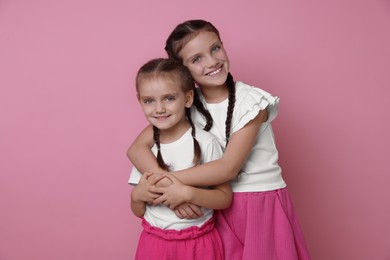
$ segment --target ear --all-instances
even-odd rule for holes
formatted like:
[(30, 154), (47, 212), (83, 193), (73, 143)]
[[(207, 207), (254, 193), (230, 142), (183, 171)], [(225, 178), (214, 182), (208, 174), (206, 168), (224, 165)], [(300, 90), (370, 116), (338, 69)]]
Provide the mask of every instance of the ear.
[(138, 92), (136, 95), (138, 101), (140, 101), (140, 96)]
[(195, 91), (192, 90), (188, 91), (185, 95), (185, 107), (190, 108), (192, 106), (194, 98), (194, 92)]

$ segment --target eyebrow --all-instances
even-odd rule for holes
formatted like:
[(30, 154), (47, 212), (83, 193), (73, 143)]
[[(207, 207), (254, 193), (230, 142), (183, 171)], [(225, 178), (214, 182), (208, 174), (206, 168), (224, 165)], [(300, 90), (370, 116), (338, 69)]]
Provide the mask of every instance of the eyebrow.
[[(179, 93), (177, 92), (170, 92), (172, 93), (168, 93), (161, 96), (163, 98), (167, 97), (168, 96), (175, 96), (175, 97), (179, 95)], [(138, 96), (141, 98), (139, 99), (147, 99), (147, 98), (151, 99), (155, 99), (161, 97), (159, 96), (160, 97), (152, 96), (140, 96), (142, 95)]]

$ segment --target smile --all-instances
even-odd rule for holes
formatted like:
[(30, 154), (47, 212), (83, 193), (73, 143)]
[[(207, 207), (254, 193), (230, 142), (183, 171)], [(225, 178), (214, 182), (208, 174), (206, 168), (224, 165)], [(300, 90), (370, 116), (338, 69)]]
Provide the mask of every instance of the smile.
[(170, 115), (166, 116), (155, 116), (154, 118), (157, 120), (162, 121), (168, 118), (169, 116)]
[(222, 66), (216, 70), (213, 71), (206, 74), (208, 76), (212, 76), (218, 74), (220, 71), (221, 73), (222, 67)]

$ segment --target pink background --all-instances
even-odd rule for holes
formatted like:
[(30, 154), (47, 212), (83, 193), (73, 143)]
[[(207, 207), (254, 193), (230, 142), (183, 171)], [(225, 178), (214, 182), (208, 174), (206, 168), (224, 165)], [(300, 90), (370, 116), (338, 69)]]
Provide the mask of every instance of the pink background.
[(139, 220), (129, 211), (130, 186), (126, 185), (131, 166), (125, 155), (126, 149), (146, 123), (136, 101), (133, 81), (137, 68), (152, 57), (165, 56), (163, 48), (166, 37), (176, 24), (188, 19), (199, 18), (210, 20), (219, 28), (231, 61), (231, 71), (235, 78), (262, 88), (281, 97), (280, 114), (274, 124), (284, 175), (300, 218), (311, 254), (315, 260), (376, 259), (390, 259), (390, 202), (388, 155), (389, 143), (390, 51), (390, 4), (389, 0), (265, 1), (157, 1), (89, 0), (56, 1), (48, 0), (22, 1), (0, 0), (0, 7), (0, 233), (0, 260), (38, 260), (133, 259), (140, 228)]

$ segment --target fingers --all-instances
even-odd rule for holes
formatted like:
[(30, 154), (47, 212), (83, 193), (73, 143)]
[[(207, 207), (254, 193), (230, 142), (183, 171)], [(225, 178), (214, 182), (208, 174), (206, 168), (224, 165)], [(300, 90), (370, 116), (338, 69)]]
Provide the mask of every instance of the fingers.
[(198, 206), (193, 204), (188, 204), (189, 208), (191, 208), (191, 209), (194, 214), (193, 215), (192, 214), (193, 218), (198, 218), (203, 216), (203, 211), (202, 213), (201, 207)]
[(181, 219), (186, 218), (186, 217), (183, 213), (182, 215), (181, 209), (178, 209), (174, 210), (174, 211), (177, 217)]
[(139, 181), (147, 181), (149, 177), (153, 175), (154, 174), (150, 172), (146, 172), (141, 176), (141, 180)]
[(172, 174), (167, 173), (165, 176), (166, 178), (172, 181), (172, 183), (176, 183), (181, 181), (180, 180)]
[(158, 200), (159, 195), (158, 194), (154, 194), (152, 193), (150, 194), (149, 194), (145, 200), (146, 203), (153, 204), (153, 203), (157, 198)]
[(162, 187), (152, 186), (149, 188), (149, 191), (153, 193), (162, 194), (166, 192), (166, 187)]
[(165, 174), (160, 174), (154, 173), (156, 174), (151, 174), (153, 175), (149, 176), (147, 180), (150, 185), (154, 185), (162, 179), (165, 178)]
[(165, 198), (163, 195), (153, 200), (153, 205), (163, 204), (161, 203), (165, 202)]
[(184, 203), (180, 205), (174, 210), (177, 217), (178, 216), (179, 218), (194, 219), (198, 218), (204, 215), (203, 214), (203, 213), (197, 205), (195, 205), (187, 203)]

